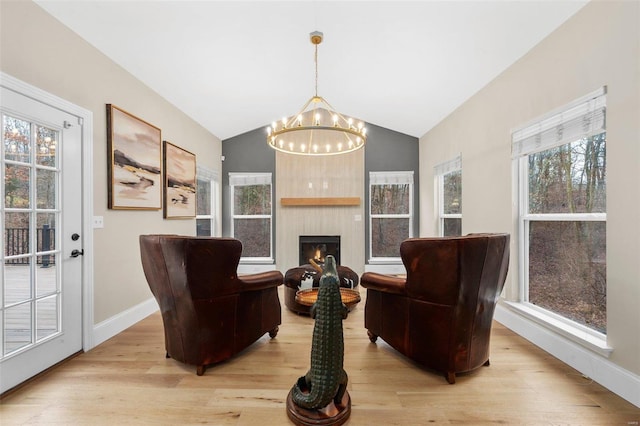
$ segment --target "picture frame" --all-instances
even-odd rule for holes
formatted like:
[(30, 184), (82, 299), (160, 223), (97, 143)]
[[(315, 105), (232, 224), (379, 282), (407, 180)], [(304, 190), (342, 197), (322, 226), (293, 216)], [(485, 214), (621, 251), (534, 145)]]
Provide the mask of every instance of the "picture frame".
[(106, 104), (107, 120), (108, 178), (108, 209), (157, 210), (162, 209), (162, 146), (161, 129), (112, 104)]
[(163, 141), (163, 162), (165, 179), (164, 190), (164, 219), (184, 219), (195, 218), (196, 214), (196, 155), (168, 141)]

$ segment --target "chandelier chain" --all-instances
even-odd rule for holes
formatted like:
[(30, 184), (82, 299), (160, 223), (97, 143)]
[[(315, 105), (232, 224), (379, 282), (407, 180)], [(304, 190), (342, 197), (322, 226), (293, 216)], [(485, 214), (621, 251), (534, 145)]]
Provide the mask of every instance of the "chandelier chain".
[(314, 56), (315, 68), (315, 95), (317, 98), (318, 94), (318, 44), (315, 44), (315, 52)]

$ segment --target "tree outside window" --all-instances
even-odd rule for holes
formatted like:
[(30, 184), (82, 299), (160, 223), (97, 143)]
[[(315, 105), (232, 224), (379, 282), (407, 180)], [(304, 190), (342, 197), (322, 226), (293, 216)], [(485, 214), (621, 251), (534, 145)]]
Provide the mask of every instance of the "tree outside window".
[(522, 301), (544, 314), (554, 317), (579, 330), (602, 336), (606, 333), (606, 97), (604, 87), (558, 112), (513, 133), (513, 156), (516, 161), (520, 219), (520, 257)]
[(462, 182), (461, 157), (459, 154), (456, 158), (437, 165), (434, 169), (438, 190), (435, 201), (438, 209), (438, 224), (440, 236), (460, 236), (462, 233)]
[(269, 183), (260, 182), (250, 183), (251, 179), (240, 184), (232, 185), (232, 227), (233, 237), (240, 240), (243, 245), (243, 258), (272, 258), (272, 245), (271, 241), (272, 229), (272, 189), (269, 176)]
[(453, 172), (445, 174), (441, 179), (442, 187), (443, 200), (441, 204), (440, 227), (442, 236), (460, 236), (462, 232), (462, 174), (461, 169)]
[(196, 235), (201, 236), (215, 236), (218, 231), (217, 226), (217, 213), (216, 204), (218, 189), (218, 184), (217, 173), (206, 168), (199, 166), (197, 168), (197, 187), (196, 194), (197, 198), (196, 227)]
[(605, 132), (597, 135), (528, 156), (528, 213), (532, 216), (526, 219), (528, 226), (528, 301), (602, 333), (606, 333), (606, 220), (600, 214), (606, 213), (606, 141)]
[(370, 176), (370, 252), (372, 258), (400, 258), (399, 248), (402, 241), (412, 236), (413, 176), (413, 172), (372, 172)]

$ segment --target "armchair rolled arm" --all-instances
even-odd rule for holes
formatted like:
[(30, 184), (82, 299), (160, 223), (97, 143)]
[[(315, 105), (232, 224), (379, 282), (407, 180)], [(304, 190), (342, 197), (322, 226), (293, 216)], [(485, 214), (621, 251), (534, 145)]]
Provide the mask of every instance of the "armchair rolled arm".
[(365, 272), (360, 279), (360, 284), (366, 288), (383, 292), (400, 295), (406, 295), (406, 280), (405, 278), (371, 272)]
[(284, 280), (283, 275), (280, 271), (274, 270), (259, 273), (240, 275), (238, 277), (240, 291), (252, 291), (281, 286)]

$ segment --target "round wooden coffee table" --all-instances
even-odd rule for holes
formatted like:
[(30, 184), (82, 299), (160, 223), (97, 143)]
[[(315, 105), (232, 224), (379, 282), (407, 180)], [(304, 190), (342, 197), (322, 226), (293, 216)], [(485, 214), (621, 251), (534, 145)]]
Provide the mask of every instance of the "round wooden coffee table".
[[(300, 304), (306, 306), (312, 306), (316, 302), (318, 294), (318, 287), (296, 291), (295, 301)], [(350, 311), (354, 306), (361, 301), (360, 294), (358, 290), (350, 289), (341, 287), (340, 290), (342, 301)]]

